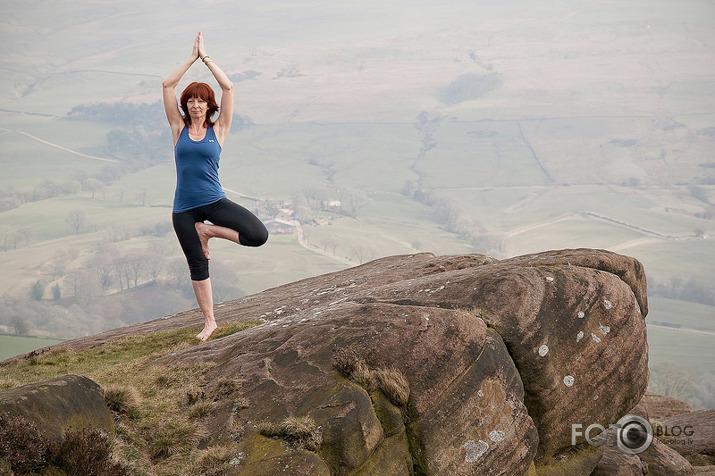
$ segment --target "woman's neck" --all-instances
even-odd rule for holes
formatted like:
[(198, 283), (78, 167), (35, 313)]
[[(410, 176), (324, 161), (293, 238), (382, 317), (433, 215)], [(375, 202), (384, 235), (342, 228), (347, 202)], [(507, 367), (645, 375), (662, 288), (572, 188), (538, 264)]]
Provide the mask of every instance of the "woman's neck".
[(205, 119), (201, 118), (200, 120), (192, 118), (189, 128), (190, 131), (201, 132), (205, 127)]

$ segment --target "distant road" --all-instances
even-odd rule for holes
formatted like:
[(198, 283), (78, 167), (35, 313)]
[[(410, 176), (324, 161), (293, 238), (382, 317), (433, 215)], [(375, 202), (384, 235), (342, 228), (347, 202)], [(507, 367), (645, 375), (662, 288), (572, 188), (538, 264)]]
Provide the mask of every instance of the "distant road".
[(654, 324), (648, 324), (647, 322), (647, 327), (650, 327), (664, 330), (684, 332), (687, 333), (715, 336), (715, 332), (687, 328), (666, 326), (662, 325)]
[(50, 146), (54, 147), (72, 154), (91, 159), (96, 160), (115, 163), (120, 161), (115, 159), (111, 159), (94, 156), (86, 154), (79, 152), (49, 141), (45, 140), (23, 131), (14, 131), (4, 128), (0, 128), (2, 130), (8, 132), (16, 132), (37, 141)]

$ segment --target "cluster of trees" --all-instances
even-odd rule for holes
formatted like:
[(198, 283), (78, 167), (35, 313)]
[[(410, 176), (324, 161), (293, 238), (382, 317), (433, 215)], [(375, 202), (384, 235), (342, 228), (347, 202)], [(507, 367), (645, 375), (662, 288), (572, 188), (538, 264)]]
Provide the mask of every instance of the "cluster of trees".
[(446, 87), (439, 92), (438, 97), (443, 103), (451, 105), (458, 104), (465, 101), (477, 99), (502, 86), (503, 78), (499, 73), (493, 72), (485, 74), (477, 74), (473, 73), (461, 75), (454, 80)]
[(699, 282), (693, 277), (686, 281), (677, 277), (672, 279), (667, 283), (655, 281), (649, 284), (648, 291), (650, 295), (661, 296), (666, 298), (697, 303), (703, 304), (711, 306), (715, 306), (715, 289), (710, 285)]
[(163, 105), (159, 102), (148, 104), (139, 104), (119, 102), (110, 102), (76, 106), (68, 113), (67, 119), (100, 122), (116, 126), (109, 130), (106, 136), (106, 148), (107, 154), (113, 157), (131, 161), (137, 161), (147, 166), (151, 165), (166, 158), (171, 145), (171, 135), (165, 119)]
[(690, 403), (694, 410), (700, 409), (715, 408), (715, 373), (707, 372), (696, 375), (674, 362), (666, 361), (650, 366), (649, 390), (661, 395), (671, 396)]
[[(124, 251), (114, 244), (104, 244), (78, 267), (79, 253), (63, 249), (44, 267), (45, 277), (32, 284), (26, 297), (3, 296), (0, 302), (3, 312), (0, 316), (0, 325), (19, 335), (45, 333), (62, 337), (70, 337), (98, 332), (172, 314), (196, 306), (186, 262), (181, 258), (167, 256), (158, 244), (144, 251)], [(246, 294), (235, 285), (239, 278), (229, 266), (214, 262), (211, 269), (214, 280), (214, 296), (217, 302), (238, 298)]]
[(364, 190), (350, 188), (333, 190), (321, 189), (305, 189), (298, 193), (294, 194), (292, 198), (294, 210), (300, 221), (306, 223), (313, 219), (313, 210), (319, 210), (334, 213), (353, 218), (357, 218), (364, 209), (371, 203), (371, 199)]

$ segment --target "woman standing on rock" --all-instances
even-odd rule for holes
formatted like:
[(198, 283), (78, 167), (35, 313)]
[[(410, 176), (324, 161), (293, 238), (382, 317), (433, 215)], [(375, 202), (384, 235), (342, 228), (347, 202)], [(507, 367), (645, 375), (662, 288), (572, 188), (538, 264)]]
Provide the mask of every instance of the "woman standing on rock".
[[(217, 327), (214, 315), (212, 289), (209, 274), (209, 239), (215, 237), (226, 239), (245, 246), (261, 246), (267, 241), (268, 233), (262, 222), (245, 208), (227, 199), (218, 179), (219, 160), (223, 144), (230, 130), (233, 112), (233, 85), (226, 75), (209, 57), (205, 51), (202, 33), (198, 32), (190, 58), (181, 65), (163, 81), (163, 99), (167, 118), (171, 128), (175, 150), (177, 177), (172, 216), (173, 226), (188, 263), (193, 287), (198, 304), (205, 318), (205, 327), (196, 337), (205, 342)], [(211, 72), (221, 88), (220, 106), (216, 103), (214, 93), (209, 84), (196, 82), (189, 84), (182, 93), (178, 104), (174, 90), (183, 76), (197, 59), (201, 60)], [(220, 115), (213, 121), (212, 116), (220, 110)]]

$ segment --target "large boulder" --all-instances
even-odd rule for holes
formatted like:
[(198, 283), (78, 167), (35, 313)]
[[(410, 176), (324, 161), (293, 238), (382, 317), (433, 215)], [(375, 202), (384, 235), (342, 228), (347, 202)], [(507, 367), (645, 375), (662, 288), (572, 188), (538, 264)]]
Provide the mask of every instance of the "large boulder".
[(0, 391), (0, 414), (5, 414), (11, 417), (22, 417), (32, 422), (48, 439), (60, 441), (68, 430), (78, 431), (87, 428), (95, 428), (103, 430), (109, 434), (114, 434), (114, 422), (113, 417), (105, 402), (102, 388), (94, 381), (86, 377), (74, 375), (67, 375), (42, 382)]
[[(572, 446), (572, 425), (610, 425), (635, 406), (644, 394), (648, 378), (645, 316), (647, 312), (646, 279), (638, 260), (602, 250), (583, 249), (546, 252), (499, 261), (482, 255), (438, 256), (427, 254), (388, 257), (338, 272), (299, 281), (217, 306), (218, 323), (260, 320), (262, 325), (174, 353), (159, 361), (166, 366), (209, 363), (205, 378), (216, 385), (229, 378), (241, 382), (234, 403), (223, 402), (210, 421), (222, 421), (201, 444), (207, 447), (234, 433), (240, 435), (241, 452), (232, 474), (353, 475), (397, 475), (550, 474), (588, 475), (596, 468), (604, 450), (579, 437)], [(195, 326), (201, 319), (197, 310), (64, 344), (74, 349), (101, 344), (126, 334)]]
[(715, 462), (715, 409), (708, 409), (676, 414), (671, 416), (652, 419), (654, 432), (657, 438), (679, 453), (686, 456), (696, 456), (708, 461)]
[(639, 404), (647, 413), (647, 417), (651, 419), (658, 419), (692, 411), (691, 405), (687, 402), (673, 397), (661, 395), (651, 392), (646, 392)]
[[(243, 428), (277, 427), (292, 416), (310, 417), (323, 440), (317, 453), (334, 474), (350, 474), (370, 468), (383, 468), (382, 474), (409, 475), (414, 463), (425, 474), (475, 475), (497, 466), (517, 475), (526, 471), (533, 460), (538, 440), (535, 427), (523, 403), (523, 385), (499, 335), (469, 313), (463, 311), (387, 304), (358, 304), (344, 301), (316, 314), (313, 308), (171, 356), (174, 363), (226, 362), (208, 375), (211, 381), (241, 375), (241, 394), (249, 403), (237, 414)], [(267, 437), (250, 433), (243, 446), (247, 455), (263, 449)], [(304, 458), (304, 454), (287, 447), (281, 459)], [(255, 473), (267, 464), (265, 458), (252, 458)], [(277, 457), (269, 451), (270, 461)]]
[[(589, 474), (596, 466), (603, 451), (579, 438), (576, 448), (571, 445), (571, 424), (609, 426), (635, 406), (645, 392), (648, 378), (645, 312), (647, 308), (645, 275), (638, 260), (600, 250), (567, 250), (526, 256), (500, 261), (478, 255), (439, 257), (426, 254), (386, 258), (340, 272), (296, 282), (230, 303), (220, 310), (219, 319), (260, 318), (268, 321), (260, 327), (171, 356), (177, 361), (203, 360), (226, 363), (213, 371), (217, 376), (242, 375), (251, 406), (241, 411), (246, 424), (308, 414), (323, 431), (323, 445), (318, 453), (336, 474), (347, 474), (372, 464), (371, 456), (384, 454), (382, 445), (390, 444), (400, 460), (410, 457), (425, 474), (476, 474), (495, 466), (510, 474), (525, 473), (532, 458), (537, 472), (545, 474)], [(409, 382), (409, 403), (399, 408), (406, 426), (387, 433), (375, 406), (374, 388), (357, 388), (354, 379), (335, 370), (335, 351), (352, 350), (371, 372), (396, 368)]]
[(695, 474), (695, 470), (686, 458), (670, 447), (656, 438), (648, 448), (642, 453), (638, 455), (647, 471), (647, 476), (686, 476)]

